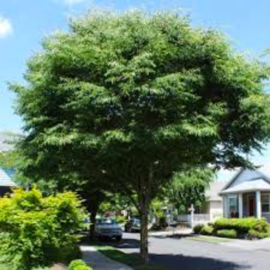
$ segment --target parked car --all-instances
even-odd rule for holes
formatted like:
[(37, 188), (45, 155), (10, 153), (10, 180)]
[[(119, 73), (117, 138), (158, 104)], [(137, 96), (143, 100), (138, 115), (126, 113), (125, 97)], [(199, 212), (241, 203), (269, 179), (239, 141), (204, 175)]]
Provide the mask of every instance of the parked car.
[(95, 233), (97, 238), (100, 239), (113, 239), (113, 238), (119, 241), (122, 239), (122, 230), (118, 223), (113, 219), (112, 219), (100, 218), (102, 219), (97, 219), (96, 224)]
[(134, 218), (130, 219), (125, 225), (125, 232), (136, 232), (140, 231), (141, 225), (140, 219)]

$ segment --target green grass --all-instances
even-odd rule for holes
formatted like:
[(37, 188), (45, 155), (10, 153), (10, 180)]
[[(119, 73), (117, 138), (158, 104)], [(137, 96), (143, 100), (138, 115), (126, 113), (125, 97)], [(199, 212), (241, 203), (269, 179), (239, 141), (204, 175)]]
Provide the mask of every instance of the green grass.
[(164, 268), (154, 265), (150, 265), (144, 266), (139, 256), (131, 254), (127, 254), (114, 248), (110, 246), (108, 246), (96, 245), (95, 248), (104, 255), (109, 258), (127, 265), (131, 267), (135, 270), (168, 270)]
[(189, 240), (202, 242), (217, 243), (222, 243), (231, 241), (229, 239), (221, 238), (210, 236), (196, 236), (188, 238)]

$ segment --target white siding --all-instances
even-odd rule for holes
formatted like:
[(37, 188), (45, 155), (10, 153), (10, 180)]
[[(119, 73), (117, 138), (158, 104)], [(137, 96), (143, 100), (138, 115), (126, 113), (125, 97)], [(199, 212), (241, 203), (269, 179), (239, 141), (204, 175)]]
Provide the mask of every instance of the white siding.
[(223, 206), (222, 201), (211, 201), (210, 204), (210, 214), (209, 212), (211, 219), (211, 220), (215, 220), (215, 219), (223, 217)]

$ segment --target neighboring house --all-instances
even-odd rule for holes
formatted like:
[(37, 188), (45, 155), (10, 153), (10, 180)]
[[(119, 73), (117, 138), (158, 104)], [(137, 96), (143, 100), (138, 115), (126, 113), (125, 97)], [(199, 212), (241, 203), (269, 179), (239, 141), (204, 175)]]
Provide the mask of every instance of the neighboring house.
[(11, 177), (8, 171), (6, 171), (0, 168), (0, 197), (11, 191), (12, 189), (13, 188), (17, 186), (11, 179)]
[(205, 196), (206, 198), (206, 202), (202, 210), (202, 213), (209, 214), (210, 218), (209, 216), (210, 221), (212, 221), (223, 216), (223, 207), (222, 198), (220, 195), (220, 191), (226, 186), (228, 182), (212, 182), (210, 185), (209, 189), (206, 190)]
[(223, 199), (223, 215), (228, 218), (235, 217), (251, 217), (253, 216), (258, 218), (265, 217), (270, 223), (270, 177), (257, 170), (241, 169), (221, 191), (220, 194)]

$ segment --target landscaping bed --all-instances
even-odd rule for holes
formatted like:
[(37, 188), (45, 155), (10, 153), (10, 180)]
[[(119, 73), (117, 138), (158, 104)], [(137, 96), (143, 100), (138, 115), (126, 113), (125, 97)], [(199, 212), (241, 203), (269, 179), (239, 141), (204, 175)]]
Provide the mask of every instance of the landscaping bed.
[(206, 225), (198, 225), (194, 227), (194, 233), (196, 234), (209, 235), (227, 238), (237, 239), (245, 239), (249, 240), (260, 239), (270, 237), (270, 224), (264, 218), (260, 219), (252, 218), (237, 218), (229, 219), (223, 218), (219, 219), (213, 223), (210, 223)]

